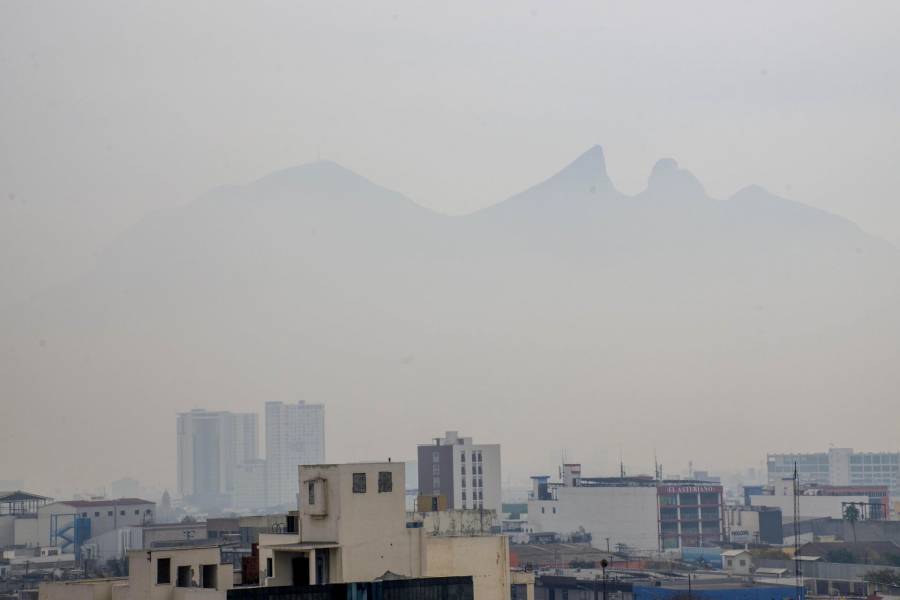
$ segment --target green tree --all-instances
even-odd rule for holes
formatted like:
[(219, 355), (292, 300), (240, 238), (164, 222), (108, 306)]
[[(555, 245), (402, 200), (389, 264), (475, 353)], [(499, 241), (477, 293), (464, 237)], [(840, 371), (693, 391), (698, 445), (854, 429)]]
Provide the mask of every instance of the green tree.
[(900, 587), (900, 576), (893, 569), (878, 569), (876, 570), (868, 571), (863, 577), (865, 581), (881, 586), (890, 587)]
[(855, 504), (848, 504), (844, 510), (844, 520), (848, 521), (851, 525), (852, 530), (855, 544), (857, 542), (856, 527), (856, 523), (859, 519), (860, 515), (860, 511)]

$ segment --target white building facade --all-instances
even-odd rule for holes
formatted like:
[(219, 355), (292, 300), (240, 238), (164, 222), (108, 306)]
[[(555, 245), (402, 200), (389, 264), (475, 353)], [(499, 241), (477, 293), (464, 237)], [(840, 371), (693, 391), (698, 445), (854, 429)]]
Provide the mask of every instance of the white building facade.
[(287, 505), (296, 506), (297, 498), (297, 470), (299, 465), (308, 464), (320, 464), (325, 462), (324, 404), (308, 404), (301, 401), (296, 404), (287, 404), (280, 402), (266, 402), (266, 496), (268, 506)]
[(772, 454), (767, 454), (767, 473), (769, 486), (778, 485), (782, 479), (791, 477), (796, 463), (800, 481), (804, 484), (811, 483), (838, 486), (885, 485), (889, 487), (891, 496), (900, 498), (900, 452), (889, 452), (867, 453), (854, 452), (852, 448), (830, 448), (827, 452)]

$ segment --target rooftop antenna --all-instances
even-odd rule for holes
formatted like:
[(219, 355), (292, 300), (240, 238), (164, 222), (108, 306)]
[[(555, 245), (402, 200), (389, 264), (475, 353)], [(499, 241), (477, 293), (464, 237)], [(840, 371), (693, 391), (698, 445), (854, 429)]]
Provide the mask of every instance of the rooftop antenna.
[(622, 456), (622, 451), (620, 446), (619, 458), (620, 476), (620, 478), (624, 479), (626, 475), (624, 464)]
[(661, 479), (660, 472), (660, 466), (658, 460), (658, 458), (655, 447), (654, 450), (654, 475), (656, 480), (660, 480)]

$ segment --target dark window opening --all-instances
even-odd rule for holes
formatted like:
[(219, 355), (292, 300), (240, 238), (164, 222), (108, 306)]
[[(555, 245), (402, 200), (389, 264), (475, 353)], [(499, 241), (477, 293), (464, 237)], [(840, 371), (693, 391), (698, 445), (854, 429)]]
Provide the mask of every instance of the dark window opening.
[(266, 577), (270, 577), (270, 579), (273, 575), (273, 560), (271, 557), (266, 559)]
[(314, 505), (316, 501), (315, 496), (315, 482), (308, 482), (308, 501), (309, 505)]
[(385, 471), (380, 471), (378, 477), (378, 493), (388, 493), (392, 492), (392, 473)]
[(213, 564), (201, 565), (201, 588), (215, 589), (217, 586), (217, 565)]
[(352, 480), (352, 489), (353, 493), (366, 493), (367, 484), (366, 479), (366, 473), (353, 473)]
[(188, 587), (192, 587), (192, 581), (191, 568), (188, 564), (188, 566), (181, 566), (177, 567), (177, 572), (176, 587), (186, 588)]
[(167, 584), (171, 582), (171, 564), (169, 558), (162, 558), (157, 560), (157, 576), (156, 580), (157, 584)]

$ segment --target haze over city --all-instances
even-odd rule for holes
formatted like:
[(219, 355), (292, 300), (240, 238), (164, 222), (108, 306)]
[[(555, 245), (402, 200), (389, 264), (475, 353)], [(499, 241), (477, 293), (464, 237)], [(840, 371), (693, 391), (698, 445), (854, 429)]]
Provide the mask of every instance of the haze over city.
[(533, 473), (554, 473), (563, 454), (601, 474), (618, 473), (620, 458), (632, 473), (652, 473), (655, 454), (672, 473), (687, 473), (689, 464), (721, 471), (761, 468), (767, 452), (820, 450), (830, 445), (896, 452), (900, 269), (900, 168), (900, 38), (895, 34), (900, 8), (893, 2), (700, 3), (456, 3), (452, 6), (209, 2), (143, 5), (91, 1), (0, 4), (0, 359), (3, 474), (45, 493), (98, 489), (123, 476), (175, 489), (175, 414), (197, 408), (261, 413), (267, 401), (324, 403), (328, 461), (414, 459), (415, 446), (449, 429), (503, 445), (504, 479), (522, 486)]

